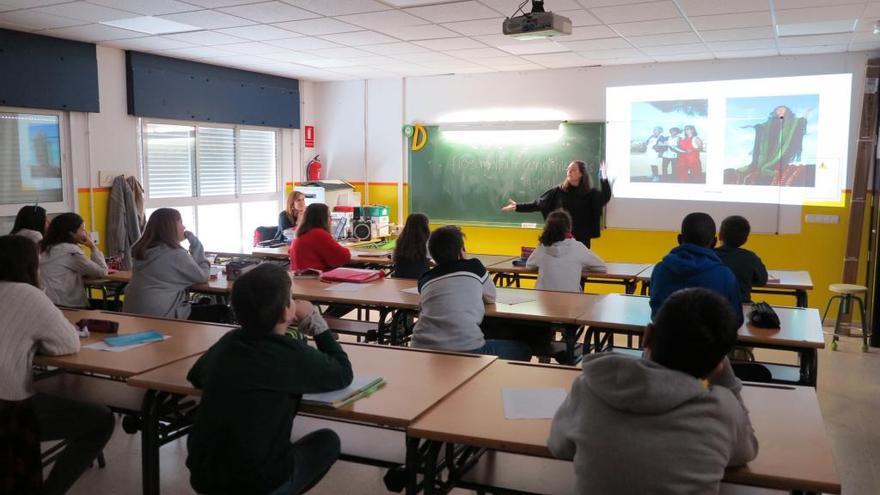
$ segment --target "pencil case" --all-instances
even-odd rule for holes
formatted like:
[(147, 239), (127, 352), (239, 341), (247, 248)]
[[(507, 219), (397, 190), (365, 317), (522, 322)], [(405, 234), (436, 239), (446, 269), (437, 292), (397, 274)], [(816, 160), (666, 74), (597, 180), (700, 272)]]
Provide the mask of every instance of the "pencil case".
[(108, 346), (117, 347), (164, 340), (164, 336), (161, 332), (154, 330), (145, 331), (132, 333), (105, 338), (104, 341)]
[(81, 319), (75, 324), (79, 329), (88, 328), (89, 332), (110, 333), (117, 334), (119, 325), (118, 322), (108, 320), (96, 319)]

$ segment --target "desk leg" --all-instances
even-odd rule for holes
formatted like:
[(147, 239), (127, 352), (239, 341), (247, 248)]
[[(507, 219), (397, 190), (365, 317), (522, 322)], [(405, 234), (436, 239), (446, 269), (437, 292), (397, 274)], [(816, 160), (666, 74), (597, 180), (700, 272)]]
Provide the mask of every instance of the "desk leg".
[(160, 491), (160, 474), (159, 451), (161, 443), (159, 437), (159, 411), (162, 401), (159, 393), (150, 389), (145, 396), (142, 411), (141, 439), (142, 443), (142, 483), (143, 495), (158, 495)]
[(637, 282), (636, 280), (626, 280), (624, 286), (625, 284), (625, 290), (626, 294), (631, 295), (635, 293)]
[(406, 459), (405, 463), (406, 477), (406, 487), (405, 491), (406, 495), (416, 495), (418, 492), (418, 474), (420, 462), (419, 447), (419, 439), (411, 437), (406, 437)]
[(437, 442), (431, 441), (429, 444), (424, 460), (425, 460), (423, 482), (423, 491), (425, 495), (433, 495), (438, 481), (438, 472), (437, 472), (439, 453), (443, 446), (443, 442)]
[(643, 296), (647, 296), (649, 292), (650, 286), (650, 282), (646, 280), (642, 281), (640, 294)]
[(566, 364), (573, 365), (576, 361), (575, 351), (577, 342), (577, 327), (570, 325), (563, 326), (566, 346)]
[(795, 290), (796, 303), (798, 307), (807, 308), (808, 306), (808, 299), (807, 292), (801, 289)]
[(800, 352), (800, 383), (804, 385), (810, 386), (815, 388), (817, 383), (817, 375), (818, 371), (817, 362), (817, 349), (807, 349)]

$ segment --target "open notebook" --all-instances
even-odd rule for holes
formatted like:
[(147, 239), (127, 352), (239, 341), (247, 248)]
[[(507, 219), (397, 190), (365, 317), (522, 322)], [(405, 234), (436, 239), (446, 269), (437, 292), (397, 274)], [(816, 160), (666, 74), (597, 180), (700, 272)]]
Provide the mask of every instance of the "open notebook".
[(382, 377), (375, 375), (364, 375), (360, 376), (355, 376), (351, 384), (345, 388), (329, 392), (314, 394), (303, 394), (301, 403), (311, 405), (335, 408), (340, 408), (363, 397), (370, 395), (381, 387), (385, 382)]

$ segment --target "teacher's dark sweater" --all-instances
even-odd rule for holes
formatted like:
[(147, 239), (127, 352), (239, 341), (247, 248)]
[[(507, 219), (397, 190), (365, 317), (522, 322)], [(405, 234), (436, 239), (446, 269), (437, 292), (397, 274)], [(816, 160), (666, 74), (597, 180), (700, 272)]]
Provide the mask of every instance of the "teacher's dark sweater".
[(600, 237), (600, 218), (602, 209), (611, 199), (611, 187), (607, 180), (601, 179), (600, 190), (592, 189), (583, 194), (572, 188), (565, 190), (557, 186), (545, 192), (535, 201), (524, 203), (517, 203), (516, 212), (531, 212), (540, 211), (545, 220), (552, 211), (562, 208), (572, 216), (572, 234), (575, 239), (586, 244), (589, 239)]
[(328, 330), (315, 336), (317, 350), (294, 338), (273, 334), (263, 334), (237, 329), (226, 334), (199, 359), (187, 375), (187, 379), (203, 393), (193, 428), (188, 438), (188, 454), (186, 465), (190, 470), (192, 487), (199, 493), (212, 494), (267, 493), (281, 485), (291, 476), (294, 462), (290, 439), (292, 423), (303, 394), (324, 392), (339, 389), (349, 385), (352, 379), (351, 365), (347, 356)]

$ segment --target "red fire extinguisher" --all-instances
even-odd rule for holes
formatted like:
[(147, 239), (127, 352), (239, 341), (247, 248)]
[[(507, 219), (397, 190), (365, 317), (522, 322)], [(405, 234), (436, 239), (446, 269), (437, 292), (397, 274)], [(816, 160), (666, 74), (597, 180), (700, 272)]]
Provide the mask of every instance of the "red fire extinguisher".
[(308, 181), (316, 181), (321, 179), (321, 175), (322, 165), (319, 159), (319, 155), (315, 155), (308, 163), (306, 169)]

